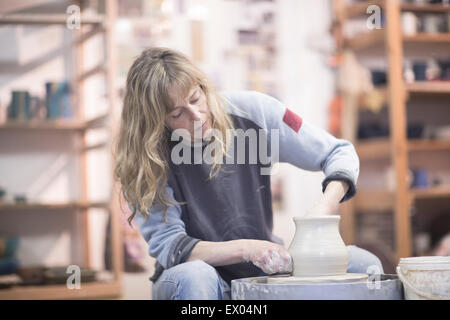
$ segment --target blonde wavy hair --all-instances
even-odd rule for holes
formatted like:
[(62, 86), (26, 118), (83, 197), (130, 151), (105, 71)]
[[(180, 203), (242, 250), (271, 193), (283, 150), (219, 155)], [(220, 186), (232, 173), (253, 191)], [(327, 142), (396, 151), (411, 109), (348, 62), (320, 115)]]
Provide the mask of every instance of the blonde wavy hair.
[[(174, 88), (185, 97), (192, 88), (199, 85), (205, 94), (211, 117), (212, 128), (218, 130), (222, 135), (212, 137), (216, 143), (220, 143), (221, 154), (226, 156), (229, 145), (229, 129), (233, 129), (233, 123), (225, 108), (225, 103), (231, 103), (219, 93), (201, 70), (192, 63), (188, 57), (181, 53), (172, 49), (160, 47), (152, 47), (142, 52), (129, 69), (126, 81), (126, 89), (123, 104), (120, 127), (116, 143), (114, 176), (121, 184), (121, 193), (129, 205), (132, 211), (128, 221), (130, 225), (137, 211), (148, 217), (151, 207), (156, 204), (160, 205), (163, 209), (163, 218), (166, 222), (166, 214), (168, 206), (181, 203), (176, 201), (172, 202), (167, 195), (165, 186), (168, 180), (170, 131), (165, 125), (166, 115), (174, 109), (174, 104), (169, 95), (169, 89)], [(215, 156), (210, 171), (209, 180), (216, 176), (222, 167)]]

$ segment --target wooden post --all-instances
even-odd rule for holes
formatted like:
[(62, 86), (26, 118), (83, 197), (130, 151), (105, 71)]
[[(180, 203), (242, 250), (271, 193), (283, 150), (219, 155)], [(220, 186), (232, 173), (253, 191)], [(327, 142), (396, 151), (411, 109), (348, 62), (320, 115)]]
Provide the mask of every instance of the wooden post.
[(197, 62), (203, 62), (204, 58), (204, 36), (203, 32), (204, 24), (202, 21), (192, 21), (191, 24), (191, 35), (192, 55), (192, 59)]
[[(112, 1), (108, 0), (106, 3), (106, 18), (107, 22), (106, 29), (106, 35), (107, 75), (108, 99), (110, 113), (108, 121), (111, 129), (109, 140), (109, 150), (112, 155), (113, 149), (113, 141), (117, 134), (120, 118), (120, 113), (116, 104), (117, 99), (116, 95), (117, 91), (116, 84), (117, 61), (115, 43), (114, 31), (117, 14), (117, 0)], [(117, 185), (113, 179), (110, 191), (110, 202), (109, 211), (111, 222), (111, 231), (112, 263), (115, 280), (120, 284), (122, 280), (123, 262), (123, 244), (121, 226), (121, 213), (119, 193), (120, 189), (116, 188)], [(114, 159), (111, 160), (112, 165), (111, 172), (113, 178), (114, 164)]]
[[(81, 121), (85, 120), (85, 100), (84, 83), (85, 79), (79, 76), (84, 73), (84, 41), (75, 42), (76, 75), (74, 78), (74, 83), (77, 100), (77, 111), (76, 115), (77, 119)], [(83, 243), (83, 263), (86, 268), (91, 267), (90, 250), (89, 227), (89, 212), (88, 208), (82, 208), (77, 210), (78, 215), (81, 220)], [(81, 196), (80, 200), (83, 204), (88, 202), (88, 192), (87, 169), (87, 159), (86, 152), (82, 152), (80, 156), (80, 176)], [(80, 136), (76, 136), (79, 143), (79, 147), (83, 149), (86, 147), (86, 142), (85, 131), (82, 131)], [(81, 39), (83, 37), (85, 28), (81, 22), (80, 28), (75, 33), (77, 39)], [(83, 14), (83, 1), (79, 1), (78, 4), (80, 7), (80, 14)]]
[(386, 0), (386, 18), (387, 22), (386, 26), (388, 63), (389, 67), (388, 75), (389, 83), (389, 99), (391, 152), (396, 175), (395, 216), (396, 232), (395, 236), (397, 251), (397, 259), (401, 257), (406, 257), (411, 255), (411, 230), (410, 223), (409, 186), (407, 185), (408, 161), (406, 130), (407, 117), (406, 116), (406, 105), (405, 92), (402, 73), (403, 55), (402, 32), (400, 21), (400, 1), (396, 0)]
[(341, 215), (340, 232), (344, 242), (347, 245), (354, 245), (356, 240), (355, 231), (355, 225), (356, 227), (355, 218), (355, 209), (354, 200), (342, 204), (340, 210), (341, 208)]
[(336, 20), (332, 22), (333, 24), (333, 29), (332, 31), (334, 35), (336, 43), (337, 52), (341, 55), (344, 49), (344, 40), (343, 29), (342, 29), (345, 22), (345, 8), (344, 4), (342, 0), (334, 0), (332, 4), (334, 10), (333, 10), (335, 14), (333, 18)]

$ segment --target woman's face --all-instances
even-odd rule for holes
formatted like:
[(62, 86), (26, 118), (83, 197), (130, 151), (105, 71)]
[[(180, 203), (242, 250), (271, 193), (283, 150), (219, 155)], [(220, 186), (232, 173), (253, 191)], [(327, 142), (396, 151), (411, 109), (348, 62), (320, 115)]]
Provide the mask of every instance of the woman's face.
[[(199, 85), (190, 90), (188, 97), (183, 97), (174, 89), (169, 90), (169, 94), (175, 103), (175, 109), (173, 110), (166, 116), (165, 123), (171, 130), (184, 129), (190, 133), (193, 142), (195, 138), (204, 137), (206, 130), (211, 127), (209, 112), (205, 94)], [(194, 123), (195, 125), (196, 135), (194, 135)]]

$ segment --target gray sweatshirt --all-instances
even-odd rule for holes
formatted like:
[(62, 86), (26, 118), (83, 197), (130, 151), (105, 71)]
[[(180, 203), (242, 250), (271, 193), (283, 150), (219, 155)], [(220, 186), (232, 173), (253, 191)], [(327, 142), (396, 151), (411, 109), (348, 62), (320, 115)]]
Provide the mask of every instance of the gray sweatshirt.
[[(163, 222), (161, 206), (155, 204), (150, 210), (151, 214), (148, 219), (138, 212), (134, 219), (149, 247), (149, 255), (157, 259), (154, 275), (149, 279), (155, 282), (164, 270), (186, 261), (195, 245), (200, 241), (226, 241), (238, 239), (257, 239), (281, 243), (283, 242), (272, 234), (273, 222), (270, 177), (267, 173), (270, 166), (277, 162), (289, 163), (299, 168), (311, 171), (323, 171), (325, 175), (322, 185), (322, 192), (331, 180), (342, 180), (348, 182), (350, 188), (340, 202), (346, 201), (356, 194), (356, 183), (359, 173), (359, 159), (352, 144), (345, 140), (335, 138), (327, 132), (303, 119), (276, 99), (268, 95), (253, 91), (237, 91), (222, 93), (237, 109), (227, 104), (227, 111), (233, 121), (235, 129), (241, 129), (245, 132), (259, 132), (256, 143), (250, 143), (251, 138), (245, 139), (245, 151), (242, 155), (242, 145), (235, 139), (230, 148), (235, 151), (232, 160), (228, 159), (222, 166), (223, 170), (211, 180), (207, 180), (211, 166), (206, 163), (194, 164), (174, 163), (171, 159), (169, 165), (170, 169), (166, 189), (169, 195), (176, 200), (188, 204), (172, 206), (167, 209), (167, 223)], [(263, 275), (262, 271), (250, 262), (215, 267), (224, 280), (230, 283), (232, 279)], [(205, 145), (191, 147), (191, 159), (198, 148), (205, 151)], [(180, 142), (168, 141), (171, 151)], [(264, 154), (269, 154), (268, 162)]]

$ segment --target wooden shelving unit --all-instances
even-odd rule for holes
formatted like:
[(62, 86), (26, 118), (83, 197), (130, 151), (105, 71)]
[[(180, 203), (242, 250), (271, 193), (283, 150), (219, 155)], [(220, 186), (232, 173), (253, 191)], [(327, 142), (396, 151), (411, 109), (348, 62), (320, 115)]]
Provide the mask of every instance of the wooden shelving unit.
[[(388, 211), (393, 212), (395, 224), (395, 251), (392, 258), (396, 263), (400, 257), (412, 256), (411, 206), (418, 200), (450, 199), (450, 187), (432, 187), (425, 189), (410, 189), (406, 179), (409, 166), (409, 159), (412, 154), (439, 151), (450, 151), (450, 140), (408, 140), (406, 135), (408, 107), (406, 103), (417, 95), (429, 95), (434, 98), (450, 95), (450, 83), (441, 81), (406, 83), (403, 79), (403, 56), (413, 51), (411, 45), (438, 45), (444, 48), (444, 53), (450, 49), (450, 33), (440, 34), (426, 34), (420, 33), (413, 36), (402, 35), (401, 22), (401, 13), (405, 11), (420, 13), (450, 13), (450, 5), (420, 4), (407, 4), (397, 0), (360, 1), (346, 6), (342, 0), (334, 0), (335, 24), (335, 33), (338, 54), (350, 50), (357, 55), (370, 53), (386, 59), (388, 67), (387, 74), (389, 80), (387, 86), (380, 89), (384, 92), (389, 115), (390, 137), (357, 141), (355, 132), (345, 131), (342, 137), (353, 142), (361, 161), (383, 161), (390, 160), (395, 171), (396, 189), (391, 191), (378, 189), (360, 190), (354, 200), (343, 206), (341, 232), (346, 243), (355, 243), (355, 212), (369, 212)], [(347, 19), (364, 16), (368, 17), (366, 10), (371, 5), (380, 5), (387, 23), (379, 30), (370, 30), (347, 39), (343, 34), (343, 28)], [(344, 103), (350, 115), (347, 119), (358, 121), (356, 115), (361, 108), (360, 98), (344, 94)], [(344, 123), (352, 128), (358, 128), (354, 123)], [(427, 106), (427, 112), (433, 112), (433, 106)], [(375, 53), (374, 48), (381, 49)]]
[[(0, 289), (0, 300), (9, 299), (76, 299), (99, 298), (116, 298), (121, 295), (122, 287), (123, 254), (122, 237), (120, 222), (120, 210), (116, 185), (111, 186), (110, 198), (103, 202), (92, 202), (88, 200), (87, 185), (87, 152), (93, 149), (104, 148), (111, 151), (114, 135), (117, 131), (118, 108), (116, 104), (115, 76), (116, 68), (116, 57), (114, 41), (114, 29), (117, 12), (117, 0), (104, 0), (98, 8), (102, 8), (98, 14), (85, 14), (85, 0), (77, 3), (81, 9), (81, 28), (74, 31), (72, 45), (75, 57), (76, 73), (72, 85), (77, 96), (77, 110), (83, 110), (85, 100), (83, 93), (86, 80), (93, 75), (100, 73), (104, 74), (107, 86), (108, 112), (104, 114), (88, 119), (83, 112), (78, 112), (74, 119), (14, 121), (8, 121), (0, 126), (0, 133), (8, 135), (20, 132), (26, 132), (36, 135), (49, 131), (61, 132), (77, 135), (81, 138), (82, 144), (79, 155), (81, 166), (80, 186), (82, 195), (79, 201), (63, 203), (0, 203), (0, 213), (22, 211), (38, 213), (44, 211), (49, 211), (58, 213), (69, 211), (82, 213), (83, 219), (83, 240), (84, 267), (90, 268), (88, 226), (88, 210), (92, 208), (101, 208), (110, 214), (113, 281), (102, 281), (82, 283), (80, 289), (68, 289), (66, 285), (32, 286), (17, 286), (7, 289)], [(68, 14), (22, 14), (0, 14), (0, 25), (35, 25), (39, 26), (56, 25), (66, 26)], [(99, 33), (104, 35), (105, 55), (103, 62), (99, 65), (87, 70), (84, 66), (83, 55), (86, 40)], [(107, 140), (93, 145), (86, 145), (86, 133), (95, 128), (106, 128), (110, 133)]]

